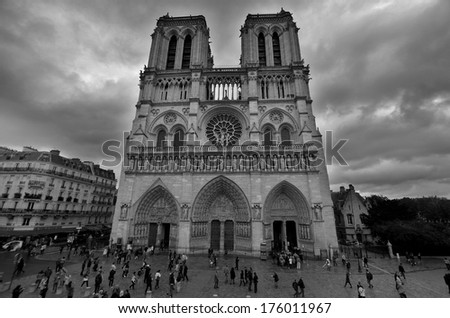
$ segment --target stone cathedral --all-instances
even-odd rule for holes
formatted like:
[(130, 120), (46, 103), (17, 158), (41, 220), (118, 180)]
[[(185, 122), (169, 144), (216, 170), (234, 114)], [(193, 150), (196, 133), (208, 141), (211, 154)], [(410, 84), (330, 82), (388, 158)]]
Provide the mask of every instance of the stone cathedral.
[(312, 112), (312, 102), (309, 90), (309, 66), (305, 65), (300, 50), (297, 27), (290, 12), (282, 10), (275, 14), (249, 14), (240, 30), (241, 46), (240, 65), (235, 67), (215, 67), (209, 43), (209, 30), (204, 16), (160, 17), (153, 34), (148, 63), (140, 73), (139, 95), (131, 131), (126, 141), (125, 152), (111, 237), (112, 242), (124, 246), (131, 243), (133, 247), (163, 247), (183, 253), (204, 253), (210, 248), (220, 253), (259, 255), (261, 243), (266, 243), (268, 250), (300, 249), (317, 255), (338, 245), (327, 171), (325, 163), (323, 150), (316, 145), (323, 141)]

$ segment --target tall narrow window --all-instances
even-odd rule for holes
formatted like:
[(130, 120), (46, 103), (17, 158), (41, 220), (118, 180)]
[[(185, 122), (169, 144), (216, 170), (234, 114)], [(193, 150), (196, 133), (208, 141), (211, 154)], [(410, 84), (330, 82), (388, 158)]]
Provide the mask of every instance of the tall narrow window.
[(274, 59), (274, 65), (277, 66), (281, 66), (281, 57), (280, 42), (278, 34), (275, 31), (272, 36), (273, 53)]
[(165, 142), (166, 136), (166, 132), (164, 130), (160, 130), (158, 133), (157, 140), (157, 147), (163, 147)]
[(261, 66), (266, 66), (266, 59), (265, 42), (265, 38), (263, 34), (264, 33), (260, 33), (258, 37), (258, 46), (259, 64)]
[(191, 46), (192, 42), (190, 34), (185, 37), (184, 44), (182, 60), (182, 69), (188, 69), (190, 66)]
[(272, 130), (269, 128), (267, 128), (264, 132), (264, 146), (268, 146), (272, 145)]
[(175, 35), (173, 35), (170, 40), (169, 43), (167, 58), (166, 70), (167, 69), (174, 69), (175, 61), (176, 49), (177, 43), (177, 39)]
[(183, 130), (179, 129), (180, 130), (177, 130), (174, 136), (173, 147), (174, 145), (175, 150), (179, 150), (180, 147), (184, 145), (184, 134)]
[(289, 146), (292, 144), (290, 133), (289, 129), (287, 127), (283, 127), (281, 131), (281, 135), (282, 145)]

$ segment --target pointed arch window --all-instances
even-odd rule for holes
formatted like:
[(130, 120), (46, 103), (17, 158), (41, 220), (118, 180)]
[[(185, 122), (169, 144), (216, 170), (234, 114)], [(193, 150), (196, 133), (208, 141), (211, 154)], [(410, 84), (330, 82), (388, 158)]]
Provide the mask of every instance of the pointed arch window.
[(167, 69), (174, 69), (175, 63), (175, 59), (177, 43), (177, 38), (174, 34), (170, 39), (169, 44), (167, 58), (166, 70)]
[(164, 130), (160, 130), (158, 133), (157, 138), (157, 147), (160, 148), (164, 147), (166, 136), (166, 132)]
[(192, 44), (192, 40), (190, 35), (185, 36), (183, 52), (182, 61), (182, 69), (189, 69), (190, 65), (191, 49)]
[(274, 64), (276, 66), (281, 66), (281, 57), (280, 40), (278, 35), (277, 32), (274, 32), (272, 36), (272, 44), (273, 48)]
[(267, 127), (264, 131), (264, 146), (269, 146), (273, 145), (273, 136), (272, 129), (268, 128)]
[(175, 133), (173, 143), (173, 147), (174, 145), (175, 150), (179, 150), (180, 147), (184, 146), (184, 131), (180, 129), (178, 129)]
[(258, 46), (259, 64), (261, 66), (266, 66), (266, 60), (265, 41), (265, 37), (263, 33), (261, 32), (258, 36)]
[(292, 144), (292, 143), (290, 131), (287, 127), (283, 127), (281, 130), (281, 137), (282, 145), (287, 146), (293, 145)]

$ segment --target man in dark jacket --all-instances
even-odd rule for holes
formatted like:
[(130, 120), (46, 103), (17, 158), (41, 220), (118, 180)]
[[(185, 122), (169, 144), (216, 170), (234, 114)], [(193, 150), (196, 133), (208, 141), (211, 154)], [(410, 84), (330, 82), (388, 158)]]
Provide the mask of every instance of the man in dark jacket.
[(301, 276), (300, 279), (299, 278), (297, 285), (298, 283), (299, 295), (304, 298), (305, 297), (304, 294), (305, 285)]

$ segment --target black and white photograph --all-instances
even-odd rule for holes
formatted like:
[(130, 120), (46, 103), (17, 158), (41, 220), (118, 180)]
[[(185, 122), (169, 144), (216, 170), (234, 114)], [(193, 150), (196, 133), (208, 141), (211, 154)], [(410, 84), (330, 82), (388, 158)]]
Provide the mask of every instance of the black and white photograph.
[(128, 298), (173, 298), (217, 298), (241, 298), (232, 313), (248, 313), (240, 307), (247, 298), (278, 298), (281, 305), (272, 308), (264, 302), (251, 314), (326, 313), (334, 307), (313, 299), (354, 298), (450, 298), (450, 2), (445, 0), (320, 0), (316, 1), (100, 0), (84, 1), (0, 0), (0, 303), (15, 309), (6, 298), (79, 298)]

